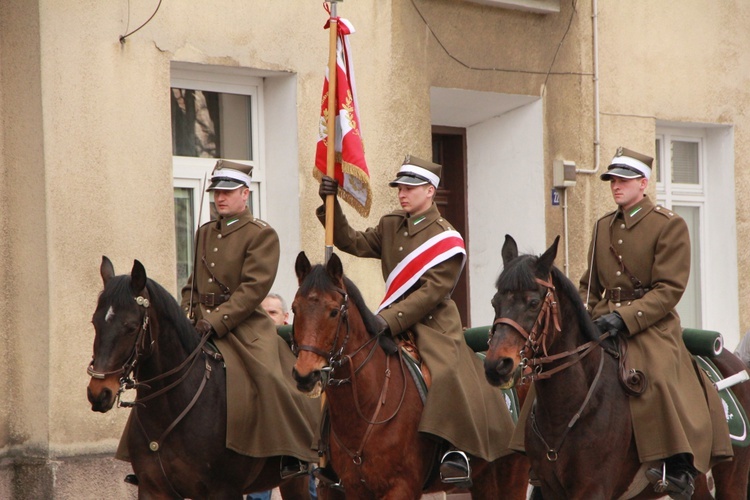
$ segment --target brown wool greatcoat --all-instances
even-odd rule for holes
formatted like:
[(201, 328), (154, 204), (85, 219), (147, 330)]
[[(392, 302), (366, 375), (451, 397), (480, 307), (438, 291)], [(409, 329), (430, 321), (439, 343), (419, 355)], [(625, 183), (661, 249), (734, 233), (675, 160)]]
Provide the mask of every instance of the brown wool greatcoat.
[[(245, 455), (259, 457), (290, 455), (306, 461), (317, 462), (317, 455), (311, 448), (319, 423), (319, 403), (306, 397), (297, 390), (291, 374), (295, 358), (287, 345), (277, 334), (275, 325), (260, 305), (272, 287), (279, 263), (279, 242), (277, 234), (266, 222), (254, 218), (246, 208), (241, 214), (209, 222), (200, 227), (197, 233), (197, 266), (182, 292), (182, 307), (187, 311), (190, 299), (190, 289), (194, 282), (193, 304), (196, 320), (204, 318), (210, 322), (216, 332), (214, 340), (224, 357), (227, 369), (227, 404), (228, 408), (227, 447)], [(213, 293), (217, 295), (224, 293), (217, 281), (227, 287), (231, 293), (229, 300), (215, 308), (198, 303), (200, 294)]]
[[(433, 267), (423, 274), (407, 296), (380, 312), (394, 335), (410, 330), (415, 335), (419, 351), (432, 374), (432, 383), (419, 427), (420, 431), (443, 438), (459, 449), (490, 462), (511, 452), (507, 446), (514, 427), (500, 390), (492, 387), (485, 381), (482, 363), (465, 343), (459, 311), (449, 296), (462, 270), (462, 256), (457, 255)], [(419, 216), (408, 217), (406, 211), (398, 210), (382, 217), (377, 226), (363, 231), (353, 231), (336, 200), (334, 215), (334, 244), (340, 250), (355, 256), (380, 259), (384, 280), (404, 257), (430, 238), (444, 231), (453, 229), (449, 222), (442, 218), (435, 205)], [(325, 218), (324, 207), (320, 207), (316, 214), (323, 223)]]
[[(580, 280), (579, 292), (593, 318), (615, 311), (620, 314), (628, 329), (628, 368), (641, 370), (646, 376), (648, 385), (642, 396), (629, 398), (634, 430), (640, 461), (647, 462), (661, 459), (680, 453), (691, 453), (697, 470), (704, 472), (716, 461), (733, 455), (722, 404), (716, 390), (703, 373), (697, 370), (683, 342), (680, 320), (675, 308), (687, 285), (690, 269), (690, 243), (687, 225), (680, 216), (645, 197), (639, 203), (625, 212), (619, 209), (606, 215), (596, 222), (588, 257), (589, 267)], [(632, 292), (634, 287), (628, 274), (614, 257), (610, 245), (616, 250), (627, 270), (649, 289), (642, 298), (627, 300), (609, 300), (607, 290), (621, 287), (623, 295)]]

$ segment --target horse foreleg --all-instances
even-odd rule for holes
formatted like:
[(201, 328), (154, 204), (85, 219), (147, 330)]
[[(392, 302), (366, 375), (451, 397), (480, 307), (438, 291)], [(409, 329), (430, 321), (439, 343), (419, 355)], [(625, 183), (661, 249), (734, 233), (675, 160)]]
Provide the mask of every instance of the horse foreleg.
[(306, 475), (302, 475), (285, 481), (280, 484), (279, 488), (281, 495), (284, 500), (308, 500), (311, 498), (309, 492), (309, 480), (310, 476)]

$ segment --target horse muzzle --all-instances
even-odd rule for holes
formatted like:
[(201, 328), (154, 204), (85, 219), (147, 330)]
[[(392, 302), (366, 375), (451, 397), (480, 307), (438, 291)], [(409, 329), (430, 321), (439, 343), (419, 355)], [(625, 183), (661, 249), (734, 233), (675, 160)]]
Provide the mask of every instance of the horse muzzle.
[(115, 403), (116, 397), (120, 387), (118, 378), (114, 376), (110, 376), (102, 379), (96, 378), (91, 379), (87, 388), (87, 396), (93, 411), (105, 413), (111, 409)]
[(513, 359), (509, 357), (501, 357), (497, 359), (485, 359), (484, 365), (485, 371), (485, 376), (488, 382), (492, 385), (506, 389), (514, 386), (520, 376), (520, 366), (516, 367)]

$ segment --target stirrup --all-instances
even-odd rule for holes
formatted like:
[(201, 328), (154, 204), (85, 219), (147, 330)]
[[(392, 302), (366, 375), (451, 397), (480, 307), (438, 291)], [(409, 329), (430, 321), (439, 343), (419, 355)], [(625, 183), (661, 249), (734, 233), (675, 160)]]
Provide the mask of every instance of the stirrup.
[(661, 478), (656, 474), (657, 470), (655, 467), (646, 471), (646, 474), (649, 480), (653, 485), (653, 490), (657, 493), (665, 493), (669, 485), (666, 476), (666, 463), (663, 461), (661, 469)]
[(471, 468), (469, 458), (466, 453), (460, 450), (450, 450), (445, 453), (441, 459), (440, 472), (440, 478), (443, 483), (455, 485), (460, 488), (470, 488), (473, 484), (471, 478)]
[(324, 487), (343, 492), (344, 488), (343, 484), (339, 478), (335, 476), (332, 470), (324, 467), (316, 466), (312, 468), (311, 475), (318, 480), (318, 486)]

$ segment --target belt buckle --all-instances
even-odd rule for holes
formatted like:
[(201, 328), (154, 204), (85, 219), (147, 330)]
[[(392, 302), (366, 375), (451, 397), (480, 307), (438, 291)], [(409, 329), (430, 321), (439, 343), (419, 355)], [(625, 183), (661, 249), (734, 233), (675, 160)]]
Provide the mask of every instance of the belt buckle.
[(204, 305), (208, 307), (213, 307), (215, 304), (215, 294), (213, 293), (207, 293), (209, 294), (204, 294)]
[(621, 298), (621, 287), (618, 287), (614, 289), (610, 289), (610, 300), (611, 300), (615, 302), (620, 302)]

